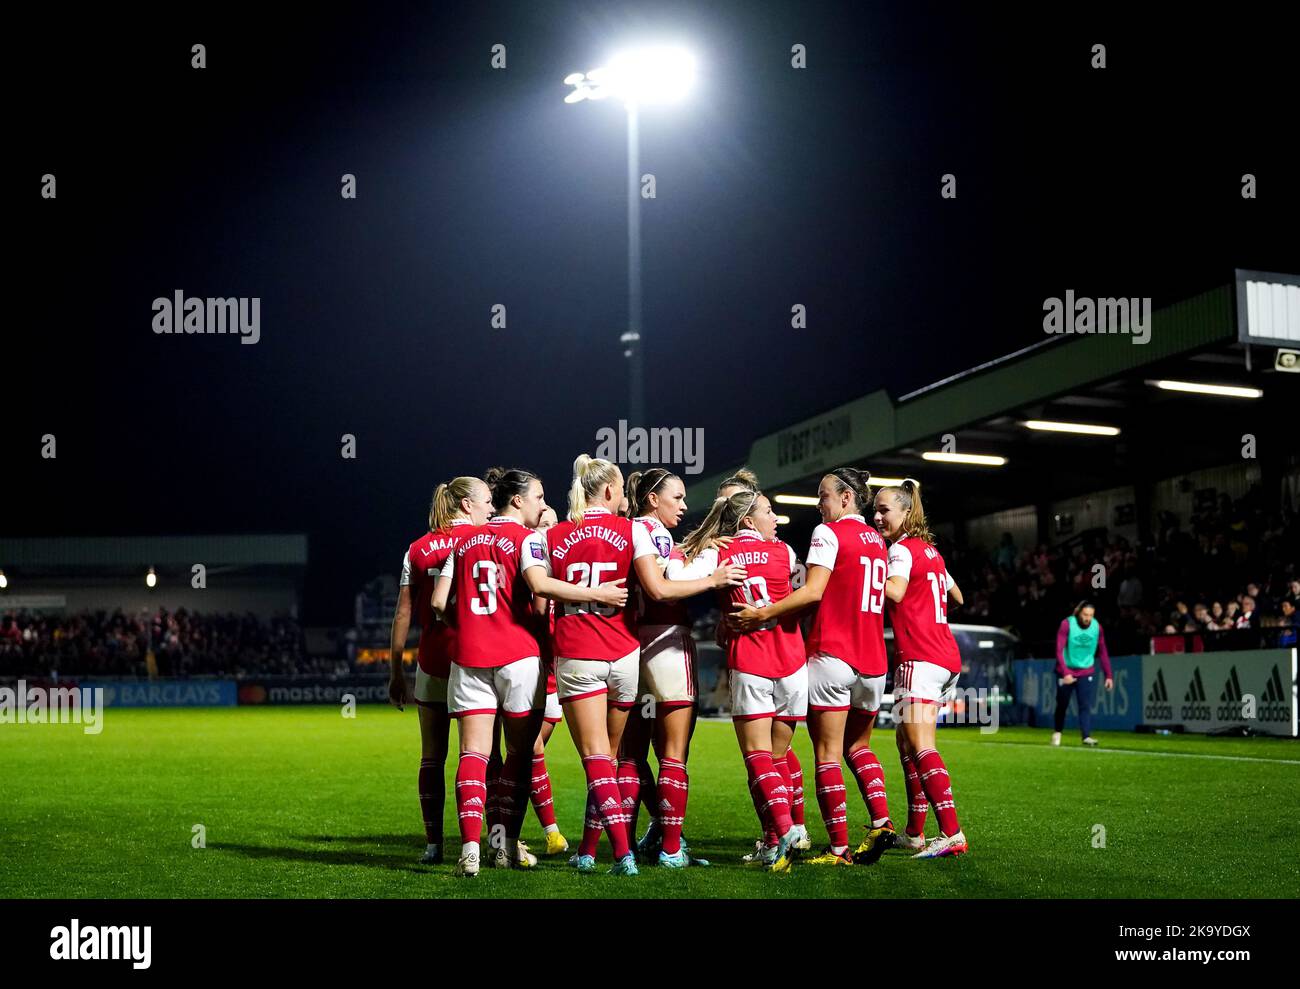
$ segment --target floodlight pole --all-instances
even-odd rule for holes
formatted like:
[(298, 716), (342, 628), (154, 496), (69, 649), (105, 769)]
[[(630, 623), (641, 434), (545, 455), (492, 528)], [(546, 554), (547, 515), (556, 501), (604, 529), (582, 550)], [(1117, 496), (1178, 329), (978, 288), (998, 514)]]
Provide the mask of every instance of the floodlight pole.
[(621, 339), (625, 346), (624, 353), (629, 363), (629, 427), (644, 426), (644, 385), (642, 351), (642, 284), (641, 261), (639, 147), (639, 123), (636, 105), (630, 102), (626, 106), (627, 116), (628, 268), (628, 326)]

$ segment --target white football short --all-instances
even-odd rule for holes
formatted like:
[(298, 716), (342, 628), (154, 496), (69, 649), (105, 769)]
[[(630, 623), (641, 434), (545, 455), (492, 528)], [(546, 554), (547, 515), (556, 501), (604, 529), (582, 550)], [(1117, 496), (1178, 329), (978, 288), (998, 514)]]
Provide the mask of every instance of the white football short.
[(937, 664), (926, 661), (909, 661), (898, 664), (894, 673), (893, 701), (896, 707), (906, 700), (943, 704), (953, 699), (959, 674)]
[(448, 695), (448, 679), (430, 676), (417, 666), (414, 693), (416, 704), (446, 706)]
[(842, 659), (819, 652), (808, 658), (809, 696), (809, 706), (812, 710), (845, 711), (852, 709), (872, 713), (878, 711), (884, 691), (885, 676), (865, 676), (859, 673)]
[(563, 720), (563, 713), (559, 698), (558, 692), (546, 693), (544, 715), (544, 720), (553, 724), (557, 724)]
[(448, 683), (448, 710), (452, 717), (483, 714), (495, 714), (499, 711), (507, 717), (523, 717), (544, 705), (545, 679), (540, 676), (540, 657), (534, 656), (521, 659), (500, 667), (484, 668), (463, 667), (453, 662)]
[(804, 666), (784, 678), (774, 679), (734, 670), (729, 670), (731, 715), (733, 720), (748, 720), (769, 717), (784, 721), (796, 722), (805, 720), (808, 708), (808, 667)]
[(559, 701), (563, 703), (601, 694), (607, 694), (609, 705), (628, 708), (635, 706), (637, 698), (640, 649), (614, 661), (561, 658), (556, 659), (556, 676)]
[(651, 696), (657, 704), (668, 706), (683, 706), (696, 704), (698, 694), (698, 679), (694, 640), (686, 627), (678, 625), (650, 625), (639, 628), (641, 645), (640, 660), (641, 690)]

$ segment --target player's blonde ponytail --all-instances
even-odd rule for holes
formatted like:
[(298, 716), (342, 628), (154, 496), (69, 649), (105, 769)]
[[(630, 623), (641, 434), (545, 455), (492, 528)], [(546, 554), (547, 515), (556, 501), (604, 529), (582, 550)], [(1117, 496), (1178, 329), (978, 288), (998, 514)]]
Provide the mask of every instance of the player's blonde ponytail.
[(616, 465), (606, 460), (592, 457), (586, 454), (580, 454), (574, 462), (573, 477), (569, 493), (569, 503), (568, 520), (579, 524), (582, 520), (590, 502), (605, 485), (614, 483), (619, 478), (619, 471)]
[(718, 488), (718, 497), (722, 497), (721, 492), (732, 486), (755, 492), (759, 491), (759, 484), (758, 479), (754, 471), (747, 467), (741, 467), (736, 472), (721, 483)]
[(473, 476), (462, 476), (440, 484), (434, 490), (429, 513), (429, 530), (434, 531), (450, 527), (454, 519), (467, 517), (461, 505), (462, 500), (473, 497), (477, 485), (484, 483)]
[(910, 478), (905, 478), (900, 485), (885, 487), (880, 490), (891, 492), (900, 509), (904, 512), (903, 532), (908, 536), (916, 538), (931, 545), (936, 541), (928, 525), (920, 496), (920, 482)]
[(760, 493), (759, 491), (741, 490), (728, 497), (716, 499), (704, 521), (681, 542), (681, 549), (688, 563), (704, 550), (711, 547), (719, 536), (733, 536), (738, 533), (742, 520), (754, 512)]

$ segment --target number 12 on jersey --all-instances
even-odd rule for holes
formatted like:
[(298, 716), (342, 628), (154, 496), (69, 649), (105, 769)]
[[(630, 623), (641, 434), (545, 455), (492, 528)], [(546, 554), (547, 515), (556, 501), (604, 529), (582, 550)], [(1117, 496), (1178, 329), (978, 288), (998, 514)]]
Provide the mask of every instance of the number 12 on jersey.
[(947, 624), (946, 607), (949, 578), (946, 572), (939, 573), (929, 572), (927, 576), (929, 580), (935, 604), (935, 620), (937, 624)]

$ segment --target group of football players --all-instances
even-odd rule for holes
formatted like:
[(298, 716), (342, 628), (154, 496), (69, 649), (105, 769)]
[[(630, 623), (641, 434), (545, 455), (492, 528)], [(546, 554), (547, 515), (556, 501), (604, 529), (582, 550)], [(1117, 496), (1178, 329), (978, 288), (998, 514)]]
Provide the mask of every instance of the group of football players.
[[(741, 470), (722, 484), (706, 517), (678, 546), (672, 534), (687, 513), (684, 482), (662, 467), (623, 476), (616, 464), (582, 454), (575, 462), (564, 522), (547, 505), (541, 479), (527, 470), (498, 468), (438, 485), (430, 509), (429, 530), (405, 551), (392, 639), (390, 697), (400, 709), (411, 698), (400, 660), (412, 619), (421, 626), (414, 693), (423, 737), (418, 789), (428, 845), (422, 862), (441, 862), (445, 767), (452, 719), (459, 725), (455, 795), (461, 843), (455, 871), (473, 877), (480, 870), (485, 822), (493, 866), (528, 869), (538, 861), (519, 837), (530, 800), (545, 831), (548, 855), (569, 851), (556, 821), (544, 751), (556, 723), (565, 720), (582, 761), (588, 787), (583, 837), (569, 865), (593, 872), (602, 831), (613, 849), (614, 875), (637, 875), (639, 862), (679, 868), (709, 864), (692, 855), (682, 835), (689, 795), (688, 754), (696, 721), (698, 678), (686, 599), (711, 592), (725, 601), (717, 638), (726, 653), (731, 713), (762, 835), (746, 861), (775, 872), (788, 871), (795, 859), (813, 865), (873, 864), (890, 848), (910, 849), (920, 859), (966, 853), (945, 764), (935, 747), (936, 714), (955, 689), (961, 662), (947, 619), (947, 599), (962, 600), (928, 529), (916, 481), (872, 489), (868, 472), (839, 467), (820, 479), (817, 525), (803, 566), (777, 534), (777, 517), (752, 472)], [(883, 621), (888, 610), (896, 648), (892, 712), (908, 796), (907, 825), (896, 830), (888, 811), (883, 769), (870, 744), (888, 670)], [(797, 725), (806, 721), (815, 753), (815, 790), (830, 843), (814, 856), (803, 813), (803, 771), (790, 743)], [(850, 851), (843, 764), (847, 760), (870, 815), (862, 842)], [(651, 814), (645, 835), (633, 845), (641, 803)], [(940, 832), (927, 843), (923, 833), (930, 805)]]

